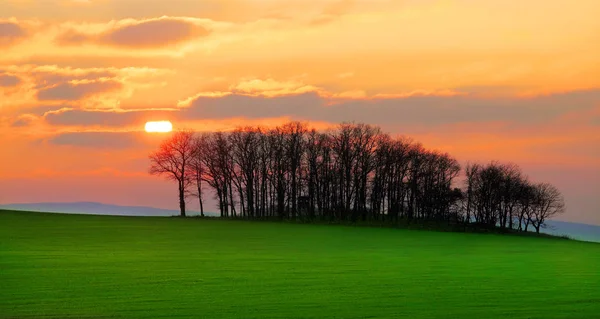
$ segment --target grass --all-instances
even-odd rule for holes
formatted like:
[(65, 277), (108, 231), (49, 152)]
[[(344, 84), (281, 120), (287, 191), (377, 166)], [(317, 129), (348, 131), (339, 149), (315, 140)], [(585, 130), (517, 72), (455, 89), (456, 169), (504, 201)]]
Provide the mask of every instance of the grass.
[(225, 220), (47, 214), (0, 211), (0, 318), (399, 318), (600, 318), (600, 244), (545, 238), (339, 226), (249, 222)]

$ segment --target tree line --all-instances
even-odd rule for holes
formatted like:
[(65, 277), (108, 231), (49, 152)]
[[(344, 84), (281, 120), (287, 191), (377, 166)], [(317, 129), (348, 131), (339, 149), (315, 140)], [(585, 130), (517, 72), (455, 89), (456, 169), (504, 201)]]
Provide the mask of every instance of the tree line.
[(531, 226), (539, 233), (548, 218), (564, 212), (564, 200), (555, 186), (545, 183), (534, 183), (528, 180), (517, 165), (494, 162), (486, 164), (467, 164), (463, 171), (457, 160), (447, 153), (426, 149), (419, 143), (405, 137), (392, 138), (378, 127), (360, 123), (344, 123), (325, 131), (318, 131), (301, 122), (290, 122), (274, 128), (254, 127), (239, 127), (229, 132), (196, 133), (189, 131), (178, 131), (161, 143), (160, 148), (149, 156), (151, 174), (162, 175), (177, 182), (181, 217), (186, 215), (186, 197), (193, 196), (198, 199), (203, 217), (205, 189), (210, 189), (218, 203), (219, 216), (258, 219), (274, 218), (295, 220), (374, 221), (392, 224), (401, 222), (428, 221), (453, 225), (466, 225), (527, 231)]

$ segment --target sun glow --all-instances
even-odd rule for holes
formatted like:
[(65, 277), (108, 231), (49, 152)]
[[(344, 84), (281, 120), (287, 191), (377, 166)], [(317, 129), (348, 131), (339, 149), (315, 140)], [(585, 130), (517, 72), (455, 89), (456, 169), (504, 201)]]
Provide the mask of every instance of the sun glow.
[(158, 132), (160, 133), (171, 132), (173, 127), (170, 121), (150, 121), (145, 124), (145, 131), (148, 132)]

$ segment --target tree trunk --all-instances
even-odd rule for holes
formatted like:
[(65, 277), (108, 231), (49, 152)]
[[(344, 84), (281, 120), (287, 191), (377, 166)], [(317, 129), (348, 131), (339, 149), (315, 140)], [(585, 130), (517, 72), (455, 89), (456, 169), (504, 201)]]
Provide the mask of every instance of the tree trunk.
[(202, 180), (200, 179), (199, 178), (197, 182), (198, 194), (200, 209), (201, 217), (204, 217), (203, 205), (202, 194)]
[(186, 217), (185, 196), (184, 192), (185, 192), (184, 186), (182, 182), (180, 182), (179, 189), (179, 197), (180, 215), (182, 217)]
[(231, 216), (233, 217), (237, 217), (236, 209), (235, 208), (233, 196), (233, 192), (232, 189), (233, 187), (230, 183), (229, 186), (229, 194), (231, 210)]
[(201, 217), (204, 217), (203, 204), (202, 198), (200, 198), (199, 201), (200, 209)]
[(204, 217), (203, 204), (201, 188), (202, 187), (198, 187), (199, 197), (198, 195), (199, 200), (199, 204), (200, 208), (201, 217)]
[(298, 170), (294, 167), (292, 171), (291, 195), (291, 200), (292, 220), (295, 220), (296, 218), (297, 209), (296, 205), (297, 195), (297, 181), (296, 170)]
[(220, 216), (221, 218), (225, 216), (224, 215), (223, 201), (221, 188), (218, 186), (217, 185), (216, 189), (219, 202), (219, 206)]

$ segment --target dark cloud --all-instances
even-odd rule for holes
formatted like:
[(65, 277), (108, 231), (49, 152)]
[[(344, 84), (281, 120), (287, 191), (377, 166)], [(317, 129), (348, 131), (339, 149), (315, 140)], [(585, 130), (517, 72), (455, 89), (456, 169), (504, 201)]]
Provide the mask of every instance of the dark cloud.
[(74, 110), (66, 110), (58, 112), (49, 112), (44, 117), (49, 124), (70, 126), (75, 125), (117, 127), (121, 127), (134, 124), (142, 124), (149, 120), (173, 120), (175, 111), (153, 110), (147, 110), (123, 112), (105, 111), (83, 110), (72, 109)]
[(103, 35), (99, 40), (105, 43), (119, 46), (134, 47), (150, 47), (163, 46), (175, 44), (182, 42), (196, 36), (204, 36), (208, 35), (208, 31), (189, 22), (173, 19), (162, 19), (143, 22), (138, 24), (121, 27)]
[(19, 85), (21, 83), (21, 79), (20, 78), (13, 75), (4, 74), (0, 74), (0, 87), (10, 87)]
[(303, 94), (286, 96), (272, 97), (258, 97), (243, 95), (232, 94), (221, 97), (200, 97), (193, 101), (189, 108), (183, 110), (181, 115), (185, 118), (206, 118), (215, 119), (233, 117), (258, 118), (288, 116), (307, 118), (312, 115), (317, 115), (322, 112), (325, 101), (316, 93), (312, 92)]
[(440, 125), (458, 123), (501, 121), (523, 123), (530, 123), (546, 121), (571, 111), (590, 109), (600, 102), (600, 90), (575, 92), (530, 98), (519, 98), (489, 99), (464, 96), (417, 96), (401, 98), (346, 100), (329, 105), (330, 100), (321, 97), (314, 93), (269, 98), (239, 95), (230, 95), (222, 97), (199, 97), (192, 102), (189, 108), (182, 111), (182, 118), (218, 118), (239, 117), (256, 118), (289, 116), (293, 118), (334, 122), (357, 121), (377, 124), (400, 125)]
[(197, 25), (190, 21), (176, 18), (159, 18), (116, 27), (101, 34), (90, 35), (70, 30), (58, 36), (56, 40), (59, 44), (71, 45), (92, 42), (114, 46), (134, 48), (150, 48), (167, 46), (177, 44), (191, 39), (195, 37), (201, 37), (206, 36), (210, 33), (206, 28)]
[(38, 105), (33, 108), (27, 110), (28, 113), (34, 115), (39, 116), (43, 116), (49, 112), (56, 112), (61, 110), (62, 109), (67, 109), (72, 108), (75, 106), (65, 104), (62, 104), (58, 105)]
[(35, 116), (30, 114), (24, 114), (12, 122), (11, 125), (13, 127), (26, 127), (30, 125), (35, 120)]
[(489, 99), (464, 96), (418, 96), (402, 98), (347, 100), (333, 100), (321, 97), (316, 93), (309, 93), (271, 98), (233, 94), (220, 97), (198, 97), (187, 107), (180, 110), (164, 111), (147, 110), (131, 112), (108, 112), (84, 110), (72, 110), (48, 113), (45, 117), (47, 122), (54, 125), (101, 125), (111, 127), (116, 127), (142, 123), (148, 120), (161, 119), (174, 121), (181, 120), (221, 119), (236, 117), (253, 119), (283, 117), (301, 120), (330, 122), (334, 123), (356, 121), (385, 126), (403, 126), (415, 125), (423, 127), (462, 123), (485, 123), (497, 121), (520, 124), (531, 124), (547, 122), (570, 112), (590, 110), (600, 103), (600, 90), (575, 92), (530, 98), (517, 98)]
[(52, 87), (39, 90), (37, 96), (39, 100), (76, 100), (93, 95), (112, 91), (120, 89), (123, 85), (119, 82), (115, 81), (104, 81), (102, 82), (92, 82), (79, 84), (63, 83)]
[(90, 70), (80, 74), (71, 74), (55, 73), (50, 71), (46, 72), (33, 72), (32, 75), (35, 79), (36, 83), (35, 89), (39, 89), (58, 84), (63, 84), (70, 81), (81, 81), (79, 80), (97, 81), (103, 78), (112, 78), (116, 76), (116, 74), (114, 71), (104, 70)]
[(90, 148), (102, 148), (117, 149), (132, 148), (144, 144), (144, 141), (141, 135), (141, 132), (70, 132), (57, 135), (49, 139), (48, 142), (55, 145), (67, 145)]
[(128, 55), (122, 55), (117, 59), (111, 56), (96, 55), (83, 56), (79, 55), (76, 60), (69, 56), (52, 56), (46, 55), (42, 56), (38, 55), (28, 57), (26, 56), (21, 59), (22, 64), (31, 65), (55, 65), (62, 68), (87, 68), (110, 67), (119, 68), (140, 67), (155, 68), (159, 69), (164, 68), (173, 68), (178, 62), (171, 60), (166, 60), (160, 56), (143, 56), (130, 54)]
[(19, 77), (10, 75), (2, 74), (0, 74), (0, 87), (11, 87), (16, 86), (21, 83), (21, 79)]
[(25, 30), (22, 27), (15, 23), (9, 22), (0, 22), (0, 47), (6, 45), (10, 45), (23, 38), (27, 35)]

